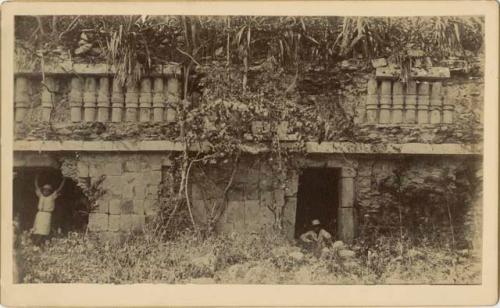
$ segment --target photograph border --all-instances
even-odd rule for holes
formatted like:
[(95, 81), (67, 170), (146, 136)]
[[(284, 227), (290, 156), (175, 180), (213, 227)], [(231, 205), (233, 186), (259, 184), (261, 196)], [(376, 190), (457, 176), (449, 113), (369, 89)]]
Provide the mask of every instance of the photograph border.
[[(498, 86), (498, 7), (498, 3), (491, 1), (343, 1), (336, 2), (310, 1), (172, 1), (168, 2), (80, 2), (76, 5), (70, 2), (18, 2), (3, 3), (1, 15), (2, 46), (1, 111), (1, 153), (2, 157), (1, 172), (1, 303), (6, 306), (148, 306), (320, 306), (393, 306), (410, 305), (414, 306), (439, 305), (492, 305), (498, 301)], [(485, 15), (485, 69), (483, 175), (483, 210), (482, 285), (258, 285), (236, 285), (232, 284), (200, 285), (137, 284), (131, 285), (77, 284), (12, 284), (13, 242), (12, 212), (13, 152), (14, 15), (81, 15), (85, 13), (92, 15), (271, 15), (338, 16), (426, 16)]]

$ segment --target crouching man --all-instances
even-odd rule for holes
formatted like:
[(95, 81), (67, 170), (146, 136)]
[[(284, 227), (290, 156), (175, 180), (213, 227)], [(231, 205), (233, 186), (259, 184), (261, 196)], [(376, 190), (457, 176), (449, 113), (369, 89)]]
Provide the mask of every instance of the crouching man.
[(324, 247), (331, 247), (333, 241), (332, 236), (330, 233), (323, 229), (319, 220), (316, 219), (311, 222), (311, 230), (304, 233), (300, 236), (300, 240), (305, 248), (312, 250), (316, 253), (320, 254)]
[(38, 176), (36, 176), (35, 183), (35, 190), (36, 194), (39, 199), (38, 204), (38, 211), (36, 215), (33, 227), (33, 240), (36, 245), (39, 245), (45, 241), (50, 233), (51, 227), (52, 213), (55, 208), (55, 201), (59, 196), (65, 182), (65, 178), (62, 179), (61, 183), (55, 191), (50, 184), (44, 184), (40, 189)]

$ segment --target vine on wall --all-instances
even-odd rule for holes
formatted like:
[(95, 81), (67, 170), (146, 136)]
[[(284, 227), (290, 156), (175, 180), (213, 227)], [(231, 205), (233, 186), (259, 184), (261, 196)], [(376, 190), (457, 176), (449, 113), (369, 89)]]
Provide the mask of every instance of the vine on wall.
[[(199, 229), (193, 217), (189, 189), (191, 172), (196, 165), (210, 162), (233, 162), (232, 175), (237, 167), (242, 145), (246, 142), (263, 142), (270, 145), (273, 171), (281, 188), (286, 189), (286, 173), (294, 167), (290, 155), (303, 152), (304, 141), (312, 139), (321, 142), (337, 132), (352, 136), (354, 123), (352, 113), (346, 111), (341, 92), (343, 81), (351, 76), (335, 75), (336, 82), (328, 83), (319, 94), (310, 96), (306, 74), (312, 70), (330, 73), (335, 66), (347, 59), (362, 58), (366, 68), (371, 59), (379, 57), (392, 58), (402, 69), (401, 80), (406, 81), (414, 58), (428, 57), (434, 62), (451, 55), (468, 56), (480, 54), (482, 44), (482, 19), (442, 17), (423, 18), (384, 18), (348, 17), (182, 16), (52, 16), (36, 17), (16, 17), (16, 46), (23, 63), (37, 67), (50, 59), (69, 59), (85, 62), (106, 61), (118, 69), (115, 77), (122, 82), (136, 81), (155, 65), (174, 61), (183, 64), (183, 91), (181, 103), (177, 105), (179, 139), (185, 146), (178, 159), (175, 182), (170, 184), (177, 189), (168, 195), (167, 228), (180, 209), (185, 209), (193, 229)], [(209, 231), (225, 211), (226, 201), (214, 206)], [(270, 208), (275, 215), (276, 228), (282, 227), (283, 208)], [(280, 144), (280, 138), (294, 132), (295, 145), (291, 147)], [(222, 196), (220, 200), (227, 200), (227, 192), (231, 185), (230, 177)], [(193, 153), (188, 149), (198, 145), (206, 150)]]

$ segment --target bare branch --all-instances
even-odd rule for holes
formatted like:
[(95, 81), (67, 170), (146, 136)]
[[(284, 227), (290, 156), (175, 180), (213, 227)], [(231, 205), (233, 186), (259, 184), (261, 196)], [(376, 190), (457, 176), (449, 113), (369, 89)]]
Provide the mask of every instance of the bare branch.
[(73, 30), (76, 24), (76, 23), (80, 17), (80, 15), (79, 15), (75, 17), (65, 30), (60, 33), (59, 38), (60, 39), (68, 32)]
[(190, 58), (191, 61), (200, 66), (202, 65), (197, 61), (196, 60), (193, 56), (177, 47), (175, 48), (181, 53), (189, 58)]

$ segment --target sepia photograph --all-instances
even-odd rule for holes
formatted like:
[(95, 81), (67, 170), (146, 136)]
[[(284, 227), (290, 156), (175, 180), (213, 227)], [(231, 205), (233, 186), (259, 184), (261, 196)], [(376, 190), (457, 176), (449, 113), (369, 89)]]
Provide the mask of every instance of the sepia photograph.
[(17, 285), (70, 284), (273, 285), (372, 285), (481, 286), (484, 282), (484, 191), (485, 57), (485, 15), (400, 15), (400, 16), (277, 14), (100, 14), (16, 14), (13, 18), (13, 45), (9, 47), (13, 55), (12, 88), (11, 115), (12, 131), (11, 200), (10, 225), (12, 229), (12, 284)]

